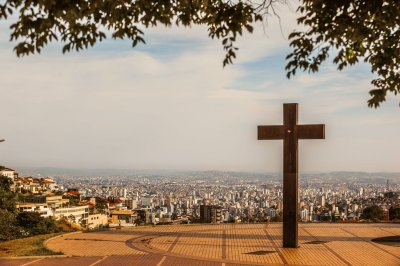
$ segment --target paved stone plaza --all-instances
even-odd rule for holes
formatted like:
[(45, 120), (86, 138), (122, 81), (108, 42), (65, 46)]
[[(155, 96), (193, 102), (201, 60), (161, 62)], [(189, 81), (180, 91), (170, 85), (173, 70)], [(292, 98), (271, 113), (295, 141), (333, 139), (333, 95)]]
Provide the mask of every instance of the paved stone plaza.
[(385, 245), (372, 242), (374, 238), (400, 235), (400, 225), (386, 224), (299, 224), (299, 237), (300, 249), (282, 249), (282, 224), (235, 224), (213, 225), (194, 225), (139, 227), (130, 229), (106, 231), (89, 233), (75, 233), (55, 238), (47, 242), (47, 247), (52, 250), (62, 252), (69, 257), (63, 258), (41, 258), (17, 260), (0, 260), (0, 265), (30, 265), (34, 266), (45, 265), (161, 265), (165, 266), (170, 265), (216, 265), (220, 266), (241, 265), (274, 265), (281, 264), (304, 265), (400, 265), (400, 247), (395, 245)]

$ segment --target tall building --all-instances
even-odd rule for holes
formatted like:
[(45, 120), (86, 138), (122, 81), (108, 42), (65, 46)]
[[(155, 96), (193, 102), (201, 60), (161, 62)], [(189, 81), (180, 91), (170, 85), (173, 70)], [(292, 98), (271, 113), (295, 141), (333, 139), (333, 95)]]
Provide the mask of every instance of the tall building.
[(126, 198), (125, 201), (125, 206), (126, 206), (128, 210), (136, 209), (138, 207), (137, 205), (137, 201), (134, 199), (130, 198)]
[(325, 196), (323, 193), (318, 199), (318, 203), (321, 207), (325, 207)]
[(200, 222), (205, 223), (221, 223), (222, 221), (222, 207), (217, 206), (213, 205), (201, 205), (200, 208)]
[(310, 219), (309, 210), (305, 208), (303, 209), (301, 209), (300, 212), (301, 221), (304, 222), (308, 222)]

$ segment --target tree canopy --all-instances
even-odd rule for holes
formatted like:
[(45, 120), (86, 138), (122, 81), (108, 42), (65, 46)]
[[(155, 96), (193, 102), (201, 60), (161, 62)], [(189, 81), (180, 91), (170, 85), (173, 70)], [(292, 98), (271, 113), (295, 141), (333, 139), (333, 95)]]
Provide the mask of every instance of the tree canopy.
[(366, 207), (360, 217), (361, 219), (374, 220), (378, 221), (382, 219), (383, 217), (383, 209), (379, 206), (375, 205), (371, 205), (373, 206)]
[(13, 182), (10, 178), (6, 176), (0, 175), (0, 190), (9, 191), (11, 190), (11, 185), (12, 187)]
[(303, 0), (298, 10), (302, 15), (297, 22), (307, 28), (303, 31), (295, 31), (289, 35), (294, 52), (288, 55), (289, 62), (286, 67), (288, 77), (296, 73), (297, 68), (313, 72), (318, 71), (320, 64), (326, 60), (330, 52), (335, 54), (333, 61), (337, 66), (339, 70), (363, 60), (371, 66), (371, 71), (378, 75), (371, 82), (375, 88), (370, 91), (371, 99), (367, 102), (370, 107), (378, 107), (386, 98), (388, 91), (396, 95), (400, 92), (400, 6), (398, 0), (340, 0), (334, 1), (312, 0)]
[[(275, 13), (275, 5), (284, 4), (289, 0), (265, 0), (261, 1), (241, 0), (167, 0), (160, 1), (150, 0), (72, 0), (40, 0), (36, 1), (20, 0), (8, 0), (0, 4), (0, 19), (6, 19), (14, 13), (18, 18), (11, 26), (11, 41), (16, 41), (15, 51), (18, 56), (39, 53), (49, 42), (60, 40), (64, 43), (63, 52), (85, 49), (106, 38), (109, 31), (112, 38), (130, 39), (133, 46), (144, 42), (144, 29), (160, 25), (169, 26), (173, 24), (180, 26), (205, 25), (211, 38), (220, 39), (225, 51), (224, 66), (233, 62), (236, 52), (235, 40), (245, 31), (252, 32), (254, 23), (263, 19), (266, 14)], [(293, 51), (287, 57), (288, 62), (286, 68), (288, 79), (298, 70), (317, 72), (321, 64), (328, 59), (330, 54), (334, 54), (333, 62), (341, 70), (362, 60), (370, 65), (372, 73), (378, 76), (370, 82), (375, 87), (370, 92), (371, 97), (367, 104), (371, 107), (377, 107), (386, 100), (388, 92), (397, 95), (400, 91), (400, 72), (399, 68), (400, 58), (400, 7), (397, 0), (338, 0), (334, 1), (314, 0), (300, 0), (298, 10), (299, 14), (298, 23), (302, 27), (289, 35)]]
[(91, 1), (81, 0), (45, 0), (39, 1), (9, 0), (0, 6), (0, 19), (6, 19), (14, 13), (18, 13), (18, 20), (10, 26), (12, 31), (10, 40), (19, 42), (15, 47), (15, 51), (18, 56), (39, 53), (46, 44), (54, 40), (60, 40), (64, 42), (63, 51), (64, 53), (74, 49), (78, 51), (94, 45), (97, 41), (101, 41), (106, 38), (106, 31), (110, 32), (113, 39), (130, 39), (133, 46), (145, 42), (143, 37), (144, 33), (140, 27), (146, 28), (160, 25), (169, 26), (173, 24), (185, 26), (189, 26), (193, 24), (206, 25), (210, 37), (221, 39), (226, 53), (224, 64), (232, 63), (237, 48), (233, 46), (237, 36), (242, 34), (243, 30), (253, 31), (252, 22), (263, 19), (261, 15), (255, 13), (251, 5), (240, 1), (206, 0), (165, 0), (161, 1), (147, 0), (95, 0)]

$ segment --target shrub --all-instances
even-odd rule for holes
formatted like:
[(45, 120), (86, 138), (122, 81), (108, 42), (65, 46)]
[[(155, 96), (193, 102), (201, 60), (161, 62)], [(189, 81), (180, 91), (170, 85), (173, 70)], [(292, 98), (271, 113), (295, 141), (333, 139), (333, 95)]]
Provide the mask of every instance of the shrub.
[(14, 239), (20, 236), (20, 229), (16, 224), (16, 216), (15, 214), (3, 209), (0, 209), (0, 241), (2, 241)]
[(52, 233), (58, 232), (59, 230), (54, 220), (50, 218), (47, 218), (41, 217), (39, 213), (33, 212), (22, 212), (18, 214), (17, 218), (17, 222), (19, 226), (23, 228), (23, 229), (27, 235), (34, 235)]

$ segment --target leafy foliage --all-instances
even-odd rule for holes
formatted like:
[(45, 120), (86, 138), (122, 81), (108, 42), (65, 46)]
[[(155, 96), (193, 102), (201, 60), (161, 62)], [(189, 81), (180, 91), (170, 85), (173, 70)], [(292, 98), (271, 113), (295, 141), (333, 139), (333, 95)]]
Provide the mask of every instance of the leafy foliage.
[(55, 223), (55, 221), (49, 218), (42, 218), (39, 213), (33, 212), (25, 212), (17, 213), (16, 206), (16, 193), (10, 191), (11, 183), (9, 177), (0, 176), (0, 241), (5, 240), (10, 240), (21, 236), (43, 234), (57, 232), (59, 231)]
[(79, 196), (67, 195), (63, 195), (62, 198), (65, 199), (69, 199), (69, 205), (74, 206), (78, 206), (80, 201), (80, 200)]
[(74, 49), (78, 51), (93, 45), (98, 41), (103, 41), (106, 37), (105, 29), (110, 31), (113, 39), (129, 38), (132, 42), (132, 46), (145, 42), (143, 37), (144, 33), (139, 26), (146, 28), (161, 25), (170, 26), (174, 23), (179, 26), (189, 26), (193, 24), (206, 25), (210, 37), (221, 39), (226, 55), (223, 64), (232, 63), (237, 47), (232, 46), (237, 36), (242, 34), (244, 28), (251, 33), (253, 29), (251, 23), (263, 18), (254, 12), (251, 4), (241, 1), (205, 0), (171, 0), (167, 1), (143, 0), (130, 1), (126, 0), (95, 0), (91, 1), (77, 0), (43, 0), (35, 1), (7, 0), (0, 8), (0, 19), (5, 19), (14, 13), (19, 13), (17, 22), (11, 25), (11, 40), (19, 41), (15, 49), (17, 55), (21, 56), (40, 52), (45, 45), (54, 40), (60, 40), (64, 42), (63, 53)]
[(58, 229), (54, 220), (50, 218), (47, 218), (41, 217), (39, 213), (35, 212), (22, 212), (18, 214), (17, 219), (18, 225), (23, 228), (26, 234), (29, 235), (34, 235), (52, 233), (58, 232)]
[(0, 241), (10, 240), (16, 238), (20, 236), (20, 230), (18, 226), (16, 224), (16, 216), (15, 214), (4, 209), (0, 208)]
[(399, 219), (400, 219), (400, 206), (391, 206), (389, 210), (389, 216), (390, 220)]
[(12, 213), (16, 213), (16, 197), (15, 193), (1, 189), (0, 190), (0, 209), (2, 209)]
[(306, 31), (296, 31), (289, 35), (293, 52), (286, 57), (289, 61), (286, 67), (288, 78), (294, 75), (298, 69), (310, 72), (318, 72), (320, 64), (327, 59), (330, 52), (335, 53), (333, 60), (339, 71), (362, 60), (371, 65), (371, 72), (379, 76), (370, 83), (376, 88), (370, 91), (371, 97), (368, 102), (369, 107), (377, 107), (386, 100), (388, 91), (396, 95), (400, 92), (400, 6), (398, 0), (350, 0), (342, 1), (303, 0), (298, 10), (302, 15), (298, 20), (298, 24), (306, 26)]
[[(264, 15), (275, 14), (275, 4), (285, 4), (288, 0), (263, 0), (259, 1), (245, 0), (180, 0), (163, 1), (147, 0), (94, 0), (90, 1), (78, 0), (40, 0), (36, 1), (20, 0), (9, 0), (0, 5), (0, 19), (5, 19), (17, 12), (17, 21), (11, 25), (11, 40), (18, 42), (15, 49), (17, 56), (39, 53), (50, 41), (61, 40), (64, 44), (63, 53), (85, 49), (106, 38), (109, 31), (113, 39), (130, 39), (133, 46), (145, 42), (143, 29), (159, 25), (170, 26), (174, 24), (179, 26), (206, 25), (209, 37), (220, 39), (226, 53), (223, 65), (231, 64), (236, 56), (237, 48), (234, 44), (238, 35), (244, 31), (253, 32), (253, 22), (262, 20)], [(316, 73), (321, 65), (331, 54), (335, 54), (333, 60), (339, 71), (362, 60), (371, 65), (371, 71), (378, 77), (370, 81), (374, 87), (370, 92), (369, 106), (375, 108), (385, 101), (388, 93), (396, 94), (400, 92), (400, 6), (397, 0), (340, 0), (334, 1), (312, 0), (301, 0), (298, 10), (301, 14), (297, 22), (307, 30), (293, 32), (289, 36), (294, 51), (287, 56), (288, 62), (286, 67), (288, 79), (300, 70)]]
[(12, 181), (9, 177), (1, 175), (0, 176), (0, 190), (9, 191), (11, 190), (11, 186), (13, 182)]
[(13, 239), (19, 236), (19, 229), (16, 223), (16, 217), (15, 194), (10, 191), (11, 181), (8, 177), (0, 175), (0, 241), (8, 240)]
[(360, 218), (362, 219), (373, 220), (379, 221), (380, 220), (383, 218), (383, 212), (382, 208), (376, 205), (371, 205), (373, 206), (367, 207), (365, 208)]
[(106, 209), (107, 211), (108, 206), (107, 205), (107, 201), (104, 199), (99, 197), (95, 199), (97, 200), (96, 201), (95, 208), (98, 212), (103, 213), (104, 213)]

